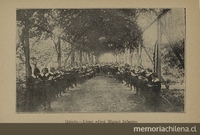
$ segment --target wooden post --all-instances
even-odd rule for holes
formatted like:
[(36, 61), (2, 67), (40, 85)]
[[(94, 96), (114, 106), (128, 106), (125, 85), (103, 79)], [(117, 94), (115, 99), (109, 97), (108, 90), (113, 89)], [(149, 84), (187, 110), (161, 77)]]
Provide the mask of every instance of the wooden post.
[(157, 42), (159, 41), (156, 41), (154, 48), (153, 57), (154, 71), (155, 72), (157, 72)]
[(161, 81), (161, 18), (158, 17), (157, 22), (157, 40), (158, 38), (157, 43), (157, 70), (156, 71), (158, 75), (158, 77)]
[[(149, 59), (152, 63), (153, 65), (154, 63), (154, 62), (151, 58), (150, 54), (148, 52), (144, 46), (144, 51), (145, 51)], [(167, 89), (169, 89), (169, 85), (167, 84), (161, 74), (161, 78)]]

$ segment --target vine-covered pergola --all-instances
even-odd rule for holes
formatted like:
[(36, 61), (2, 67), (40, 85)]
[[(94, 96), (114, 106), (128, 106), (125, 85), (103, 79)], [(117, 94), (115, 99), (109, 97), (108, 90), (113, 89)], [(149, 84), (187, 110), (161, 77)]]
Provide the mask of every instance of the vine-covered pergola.
[[(128, 53), (135, 51), (139, 54), (139, 60), (141, 57), (141, 51), (143, 47), (149, 58), (153, 62), (151, 57), (146, 50), (143, 44), (143, 37), (142, 35), (152, 24), (157, 23), (157, 43), (156, 63), (152, 63), (156, 66), (155, 70), (158, 74), (160, 79), (162, 78), (161, 75), (161, 33), (162, 25), (161, 18), (171, 10), (169, 9), (137, 9), (17, 9), (16, 14), (17, 12), (17, 25), (20, 29), (18, 34), (19, 38), (16, 45), (16, 51), (21, 45), (23, 48), (25, 56), (26, 74), (26, 80), (28, 80), (30, 73), (31, 68), (30, 67), (30, 57), (29, 38), (35, 38), (39, 40), (42, 38), (46, 39), (49, 38), (53, 41), (57, 55), (57, 60), (59, 68), (65, 65), (70, 55), (71, 57), (71, 66), (75, 66), (75, 51), (79, 53), (79, 64), (81, 67), (84, 54), (88, 54), (89, 61), (93, 61), (95, 57), (95, 63), (98, 63), (98, 59), (100, 55), (105, 53), (110, 52), (117, 55), (119, 52)], [(137, 18), (144, 12), (150, 12), (155, 14), (156, 18), (144, 29), (140, 28), (137, 22)], [(63, 64), (61, 61), (61, 41), (67, 42), (70, 46), (68, 56)], [(172, 46), (172, 48), (181, 64), (184, 66), (184, 61)], [(141, 65), (141, 59), (139, 61), (138, 65)], [(129, 63), (130, 65), (133, 63)]]

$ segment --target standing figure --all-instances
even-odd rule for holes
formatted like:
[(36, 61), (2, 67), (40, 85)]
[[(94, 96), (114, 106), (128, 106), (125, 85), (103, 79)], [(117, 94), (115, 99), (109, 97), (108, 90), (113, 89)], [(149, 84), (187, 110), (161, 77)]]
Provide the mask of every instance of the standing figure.
[(44, 85), (42, 85), (42, 80), (39, 78), (40, 74), (40, 70), (37, 68), (35, 68), (34, 73), (35, 79), (34, 83), (35, 83), (34, 87), (35, 91), (35, 95), (38, 100), (40, 101), (41, 99), (42, 94), (42, 90), (44, 87)]
[(52, 98), (58, 97), (59, 91), (59, 79), (58, 79), (60, 75), (57, 73), (54, 67), (53, 66), (50, 70), (50, 76), (52, 79), (52, 89), (53, 87), (52, 92)]
[(35, 72), (30, 76), (29, 81), (30, 96), (28, 97), (30, 97), (29, 104), (29, 110), (35, 110), (39, 101), (38, 99), (42, 98), (41, 97), (41, 92), (43, 87), (42, 82), (42, 81), (39, 77), (40, 72), (38, 68), (35, 68), (33, 72)]
[(50, 101), (51, 103), (52, 88), (53, 90), (52, 85), (52, 81), (53, 77), (49, 74), (48, 68), (43, 68), (42, 70), (42, 74), (38, 77), (42, 80), (43, 80), (44, 86), (44, 90), (43, 97), (45, 101), (44, 102), (45, 109), (51, 110)]
[(157, 74), (153, 73), (155, 74), (152, 74), (152, 78), (153, 92), (154, 93), (153, 96), (154, 94), (153, 98), (153, 102), (156, 108), (155, 108), (156, 110), (159, 104), (160, 98), (161, 87), (161, 83), (159, 79)]

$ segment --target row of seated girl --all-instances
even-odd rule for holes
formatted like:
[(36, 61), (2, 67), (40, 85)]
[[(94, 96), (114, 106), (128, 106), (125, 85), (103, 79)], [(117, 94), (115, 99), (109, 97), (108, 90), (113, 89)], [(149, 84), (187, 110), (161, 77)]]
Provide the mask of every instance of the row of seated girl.
[(49, 71), (48, 68), (43, 68), (40, 74), (40, 71), (37, 67), (36, 69), (35, 67), (34, 72), (30, 77), (28, 83), (29, 83), (28, 85), (30, 92), (30, 104), (29, 106), (31, 110), (34, 110), (40, 103), (43, 107), (43, 109), (47, 109), (49, 110), (51, 109), (51, 105), (50, 104), (52, 99), (53, 99), (59, 96), (59, 93), (61, 97), (61, 93), (65, 93), (66, 86), (65, 88), (63, 85), (63, 79), (62, 72), (58, 71), (55, 70), (55, 68), (51, 68), (49, 73)]

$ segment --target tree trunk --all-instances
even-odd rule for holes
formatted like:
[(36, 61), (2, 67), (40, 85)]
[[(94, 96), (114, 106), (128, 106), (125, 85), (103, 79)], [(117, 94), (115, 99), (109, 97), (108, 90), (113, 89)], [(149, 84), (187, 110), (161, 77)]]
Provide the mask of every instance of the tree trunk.
[(30, 57), (29, 42), (29, 31), (27, 27), (29, 26), (25, 27), (24, 34), (24, 46), (25, 58), (26, 72), (26, 81), (28, 81), (28, 79), (31, 75), (30, 64)]
[[(56, 42), (52, 39), (54, 43), (56, 52), (57, 52), (57, 56), (58, 68), (61, 67), (61, 42), (60, 37), (57, 37), (58, 41)], [(52, 55), (53, 57), (53, 54)], [(51, 60), (51, 59), (50, 58), (50, 60)], [(47, 64), (48, 64), (48, 63), (47, 62)]]
[(91, 62), (91, 57), (90, 52), (86, 53), (88, 54), (88, 63), (90, 66)]
[(133, 66), (133, 59), (132, 61), (133, 57), (133, 52), (130, 52), (130, 57), (129, 62), (130, 60), (130, 65)]
[(83, 52), (84, 62), (86, 64), (88, 64), (88, 60), (87, 53), (85, 52)]
[(74, 46), (72, 44), (71, 47), (72, 51), (71, 56), (71, 66), (74, 67), (75, 65), (75, 53)]
[(125, 48), (124, 59), (124, 63), (127, 64), (127, 48)]
[(96, 62), (95, 60), (95, 63), (99, 64), (99, 55), (96, 55), (95, 58)]
[(122, 53), (120, 53), (119, 56), (119, 61), (121, 65), (122, 62)]
[(138, 66), (142, 66), (142, 56), (141, 53), (142, 55), (142, 50), (141, 43), (139, 43), (138, 56)]
[(31, 75), (31, 71), (30, 60), (30, 56), (29, 41), (29, 24), (30, 23), (26, 22), (25, 27), (23, 33), (23, 39), (22, 43), (24, 46), (25, 61), (26, 75), (26, 86), (25, 101), (25, 107), (29, 107), (27, 108), (30, 109), (30, 102), (31, 104), (30, 95), (29, 80), (29, 79)]
[(97, 56), (93, 55), (93, 63), (96, 64), (96, 57)]
[(118, 61), (118, 54), (115, 55), (116, 60), (116, 64)]
[(80, 60), (80, 64), (79, 62), (80, 68), (82, 65), (82, 56), (83, 52), (84, 51), (80, 50), (80, 58), (79, 56)]
[(65, 68), (67, 63), (67, 62), (72, 52), (71, 50), (67, 55), (67, 57), (64, 63)]
[(94, 61), (92, 53), (90, 57), (91, 63), (92, 64), (94, 64)]
[(127, 49), (127, 55), (128, 53), (127, 58), (127, 62), (130, 66), (131, 64), (131, 57), (130, 48)]
[(57, 48), (57, 55), (58, 67), (61, 67), (61, 42), (60, 37), (58, 37)]

